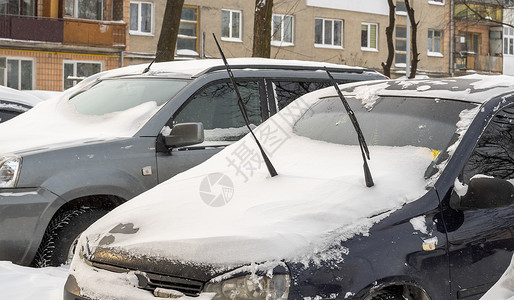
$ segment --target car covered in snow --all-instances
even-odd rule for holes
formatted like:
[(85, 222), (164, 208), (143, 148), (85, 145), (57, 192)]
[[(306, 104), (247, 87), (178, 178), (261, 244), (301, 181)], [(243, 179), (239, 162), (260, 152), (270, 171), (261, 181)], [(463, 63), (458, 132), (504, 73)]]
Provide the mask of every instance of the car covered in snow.
[(42, 100), (38, 97), (4, 86), (0, 86), (0, 123), (4, 122), (13, 118), (29, 110), (30, 109)]
[[(77, 236), (94, 221), (118, 205), (183, 171), (202, 162), (247, 133), (228, 74), (222, 60), (207, 60), (182, 61), (132, 66), (96, 74), (62, 93), (61, 97), (47, 100), (25, 114), (0, 126), (0, 237), (0, 260), (7, 260), (19, 264), (40, 266), (59, 265), (71, 258)], [(252, 126), (258, 125), (300, 95), (328, 85), (328, 78), (322, 70), (325, 66), (332, 71), (339, 83), (386, 78), (376, 71), (355, 67), (315, 62), (243, 58), (230, 60)]]
[[(509, 264), (514, 248), (514, 80), (510, 77), (468, 76), (454, 79), (393, 80), (341, 85), (342, 92), (351, 109), (349, 114), (333, 86), (313, 92), (296, 100), (254, 130), (278, 175), (271, 176), (251, 134), (236, 142), (200, 165), (178, 175), (120, 206), (92, 225), (81, 235), (64, 290), (64, 299), (150, 299), (167, 298), (200, 299), (458, 299), (477, 299), (498, 280)], [(369, 165), (370, 183), (365, 178), (363, 160)], [(370, 160), (364, 155), (363, 147), (369, 150)], [(359, 142), (358, 128), (364, 138)]]

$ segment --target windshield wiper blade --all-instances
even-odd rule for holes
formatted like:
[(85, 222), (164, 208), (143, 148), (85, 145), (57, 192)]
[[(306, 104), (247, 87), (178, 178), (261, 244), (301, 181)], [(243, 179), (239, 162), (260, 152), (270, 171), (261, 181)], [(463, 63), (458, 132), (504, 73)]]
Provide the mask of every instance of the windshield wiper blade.
[(224, 54), (218, 42), (214, 33), (213, 32), (213, 36), (225, 66), (228, 73), (236, 94), (238, 98), (238, 105), (240, 110), (242, 114), (247, 127), (251, 134), (254, 138), (256, 143), (259, 148), (267, 168), (272, 178), (277, 175), (278, 175), (270, 159), (269, 159), (259, 141), (252, 130), (250, 126), (250, 122), (248, 116), (246, 108), (241, 96), (233, 74)]
[(353, 125), (357, 134), (363, 160), (363, 164), (366, 186), (371, 188), (374, 184), (370, 170), (367, 162), (370, 158), (369, 151), (364, 137), (356, 117), (348, 102), (342, 93), (337, 83), (326, 67), (325, 70), (329, 77), (332, 84), (337, 91), (338, 95), (342, 102)]

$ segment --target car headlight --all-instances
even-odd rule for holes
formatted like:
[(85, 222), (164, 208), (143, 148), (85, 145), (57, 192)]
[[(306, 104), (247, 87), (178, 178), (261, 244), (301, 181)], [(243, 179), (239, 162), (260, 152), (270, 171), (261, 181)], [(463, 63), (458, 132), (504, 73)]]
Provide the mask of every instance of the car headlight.
[(6, 156), (4, 157), (0, 157), (0, 188), (10, 188), (15, 187), (17, 182), (21, 164), (21, 157), (13, 156)]
[(289, 275), (279, 274), (275, 274), (273, 277), (249, 275), (228, 279), (217, 283), (207, 283), (203, 291), (204, 292), (217, 294), (212, 300), (284, 300), (288, 298), (290, 282)]

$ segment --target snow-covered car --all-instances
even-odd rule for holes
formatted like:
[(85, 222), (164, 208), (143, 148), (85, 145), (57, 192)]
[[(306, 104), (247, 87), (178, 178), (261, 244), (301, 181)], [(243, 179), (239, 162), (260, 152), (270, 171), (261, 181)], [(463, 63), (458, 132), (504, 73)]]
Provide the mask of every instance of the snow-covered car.
[[(76, 238), (88, 226), (111, 209), (181, 172), (202, 162), (247, 133), (234, 91), (222, 60), (209, 60), (181, 61), (132, 66), (96, 74), (62, 93), (61, 97), (47, 100), (23, 115), (0, 125), (0, 243), (0, 260), (7, 260), (18, 264), (40, 266), (59, 265), (71, 259)], [(332, 70), (337, 80), (343, 82), (386, 78), (375, 71), (362, 68), (316, 62), (245, 58), (229, 60), (241, 94), (245, 101), (251, 126), (256, 126), (299, 96), (328, 85), (328, 78), (322, 70), (326, 67)]]
[(42, 99), (26, 93), (4, 86), (0, 86), (0, 123), (11, 119), (27, 111), (41, 101)]
[[(176, 176), (117, 208), (88, 228), (80, 238), (64, 291), (64, 299), (154, 299), (162, 297), (197, 299), (461, 299), (477, 299), (499, 278), (509, 264), (514, 248), (514, 79), (506, 76), (493, 77), (469, 76), (465, 78), (370, 82), (342, 85), (341, 89), (354, 113), (347, 113), (335, 89), (331, 87), (305, 95), (256, 128), (255, 132), (279, 175), (271, 176), (251, 135), (228, 147), (202, 164)], [(371, 185), (364, 177), (363, 157), (369, 164)], [(360, 128), (365, 138), (359, 143), (355, 127)], [(371, 160), (361, 151), (366, 142)], [(355, 115), (359, 126), (354, 126), (349, 115)]]

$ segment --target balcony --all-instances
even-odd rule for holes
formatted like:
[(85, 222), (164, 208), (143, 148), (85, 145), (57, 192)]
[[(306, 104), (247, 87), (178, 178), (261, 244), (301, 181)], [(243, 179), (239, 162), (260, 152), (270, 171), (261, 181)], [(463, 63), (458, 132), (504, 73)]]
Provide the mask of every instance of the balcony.
[(125, 23), (118, 21), (102, 21), (68, 18), (53, 18), (13, 15), (0, 15), (0, 38), (28, 41), (49, 42), (61, 43), (64, 45), (117, 48), (121, 49), (125, 47)]
[(456, 54), (456, 65), (458, 69), (465, 70), (473, 70), (478, 72), (497, 73), (502, 73), (503, 69), (503, 56), (478, 55), (471, 52), (462, 51), (462, 52)]

